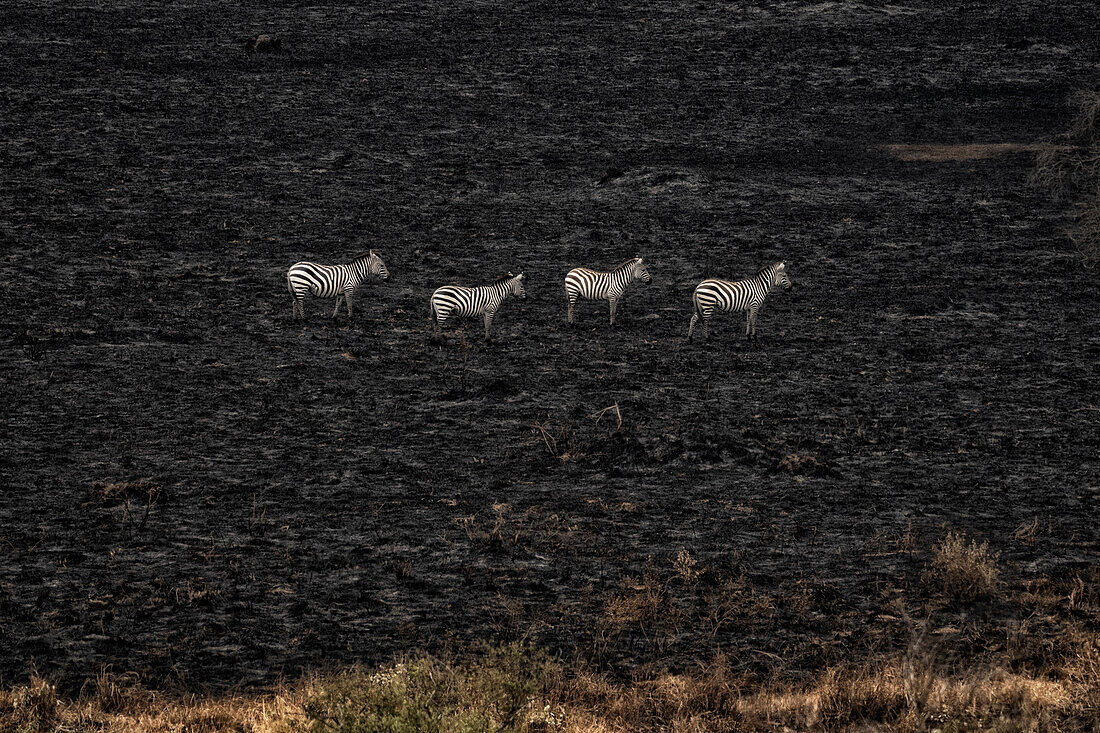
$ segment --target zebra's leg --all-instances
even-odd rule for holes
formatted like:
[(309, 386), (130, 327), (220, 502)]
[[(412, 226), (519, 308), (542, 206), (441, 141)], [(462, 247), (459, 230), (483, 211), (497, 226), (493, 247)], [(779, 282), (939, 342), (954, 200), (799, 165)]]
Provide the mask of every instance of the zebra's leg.
[(341, 298), (343, 295), (342, 293), (338, 293), (336, 297), (336, 302), (333, 314), (331, 318), (336, 319), (338, 314)]
[(709, 321), (712, 311), (707, 309), (702, 309), (700, 316), (702, 325), (703, 337), (704, 341), (709, 341), (710, 334), (709, 329)]
[(567, 291), (567, 321), (570, 325), (574, 323), (574, 310), (577, 299), (576, 293), (570, 292)]
[(746, 337), (750, 340), (754, 340), (756, 333), (756, 319), (759, 311), (759, 307), (750, 307), (747, 313), (746, 330)]
[(442, 340), (442, 332), (441, 330), (447, 318), (447, 314), (439, 313), (433, 304), (431, 314), (433, 325), (433, 341), (438, 342)]
[(614, 298), (609, 298), (610, 318), (610, 325), (614, 326), (615, 319), (615, 315), (618, 302), (618, 299)]
[(493, 319), (493, 314), (487, 311), (486, 311), (484, 315), (484, 319), (485, 339), (487, 342), (491, 340), (490, 331)]
[(352, 292), (345, 292), (344, 297), (345, 303), (347, 307), (347, 311), (349, 319), (351, 318), (353, 309), (352, 306)]
[(687, 342), (691, 343), (693, 339), (693, 335), (696, 324), (699, 319), (698, 313), (694, 312), (693, 313), (690, 320), (688, 333), (687, 336)]

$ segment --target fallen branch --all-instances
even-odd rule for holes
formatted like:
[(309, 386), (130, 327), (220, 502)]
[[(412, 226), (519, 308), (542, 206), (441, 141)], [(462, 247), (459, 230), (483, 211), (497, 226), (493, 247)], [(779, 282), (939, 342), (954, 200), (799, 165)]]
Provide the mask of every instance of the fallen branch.
[(618, 403), (616, 403), (611, 406), (605, 408), (588, 416), (596, 419), (596, 424), (597, 426), (606, 412), (613, 410), (617, 416), (618, 422), (615, 430), (620, 430), (623, 422), (621, 412)]

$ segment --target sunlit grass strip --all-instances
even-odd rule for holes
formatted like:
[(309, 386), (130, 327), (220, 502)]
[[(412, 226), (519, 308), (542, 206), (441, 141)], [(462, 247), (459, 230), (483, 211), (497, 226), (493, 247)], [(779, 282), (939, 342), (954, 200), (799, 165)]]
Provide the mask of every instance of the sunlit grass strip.
[(847, 730), (876, 725), (899, 731), (944, 730), (1092, 731), (1100, 724), (1100, 637), (1078, 635), (1074, 640), (1078, 655), (1033, 677), (999, 668), (946, 672), (937, 668), (927, 655), (912, 654), (869, 662), (865, 667), (828, 670), (811, 683), (762, 682), (735, 674), (723, 658), (692, 674), (667, 674), (625, 683), (557, 662), (543, 651), (519, 645), (490, 648), (478, 658), (457, 665), (422, 655), (374, 672), (356, 668), (310, 678), (263, 694), (198, 697), (175, 697), (142, 689), (119, 679), (101, 675), (73, 700), (61, 700), (52, 686), (41, 680), (0, 693), (0, 731), (61, 731), (86, 730), (177, 732), (253, 731), (257, 733), (515, 731), (605, 732), (661, 729), (691, 731)]

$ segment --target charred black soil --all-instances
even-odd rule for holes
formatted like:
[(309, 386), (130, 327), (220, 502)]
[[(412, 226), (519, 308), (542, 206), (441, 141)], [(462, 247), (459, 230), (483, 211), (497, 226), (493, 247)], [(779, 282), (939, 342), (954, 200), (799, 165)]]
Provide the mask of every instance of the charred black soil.
[[(1096, 83), (1098, 10), (1093, 2), (967, 4), (965, 8), (786, 2), (752, 8), (730, 3), (434, 3), (264, 8), (213, 3), (91, 5), (78, 10), (31, 2), (4, 11), (0, 214), (4, 409), (0, 480), (0, 679), (18, 682), (32, 670), (75, 681), (104, 668), (188, 684), (262, 683), (322, 664), (385, 661), (404, 649), (460, 650), (476, 640), (520, 637), (618, 669), (681, 664), (721, 651), (742, 668), (802, 673), (907, 642), (897, 598), (916, 616), (930, 601), (920, 579), (931, 545), (951, 529), (991, 543), (1009, 582), (1082, 577), (1098, 560), (1097, 282), (1062, 236), (1063, 212), (1025, 182), (1033, 160), (1026, 147), (972, 160), (898, 160), (884, 144), (1031, 144), (1065, 126), (1070, 91)], [(710, 344), (684, 344), (693, 285), (705, 276), (741, 277), (776, 259), (787, 260), (795, 289), (772, 296), (759, 318), (760, 344), (743, 343), (741, 317), (718, 320)], [(309, 301), (304, 325), (293, 320), (283, 273), (297, 259), (340, 262), (370, 247), (382, 253), (394, 278), (360, 293), (354, 318), (331, 319), (332, 301)], [(528, 299), (506, 303), (486, 346), (476, 324), (429, 342), (427, 297), (438, 284), (487, 282), (507, 270), (528, 273)], [(636, 253), (648, 258), (654, 283), (631, 288), (613, 330), (602, 305), (584, 304), (568, 329), (561, 278), (574, 265), (609, 267)], [(955, 612), (978, 620), (994, 612), (978, 601)], [(1001, 604), (995, 613), (1029, 615), (1030, 609)], [(989, 644), (973, 631), (976, 656)]]

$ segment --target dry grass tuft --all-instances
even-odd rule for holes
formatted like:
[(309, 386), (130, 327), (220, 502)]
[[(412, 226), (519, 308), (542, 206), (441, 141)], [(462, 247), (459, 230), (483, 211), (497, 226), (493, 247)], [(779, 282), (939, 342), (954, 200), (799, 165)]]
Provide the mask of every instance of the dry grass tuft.
[(968, 541), (960, 534), (952, 532), (934, 548), (931, 565), (924, 575), (925, 581), (935, 590), (950, 598), (963, 601), (985, 600), (995, 596), (998, 583), (997, 563), (1000, 555), (989, 550), (988, 543), (979, 544), (975, 541)]
[(1054, 137), (1049, 145), (1039, 151), (1036, 158), (1036, 167), (1031, 176), (1032, 183), (1046, 189), (1056, 201), (1070, 201), (1073, 222), (1066, 233), (1092, 265), (1100, 261), (1100, 91), (1085, 91), (1077, 93), (1073, 101), (1076, 111), (1069, 130)]
[(61, 715), (61, 704), (54, 686), (38, 676), (33, 676), (27, 685), (7, 691), (0, 691), (0, 730), (25, 732), (29, 733), (52, 730), (56, 728)]
[(93, 486), (95, 497), (98, 501), (107, 504), (115, 504), (136, 502), (143, 504), (154, 504), (165, 497), (165, 491), (162, 486), (145, 479), (134, 481), (111, 483), (96, 482)]

